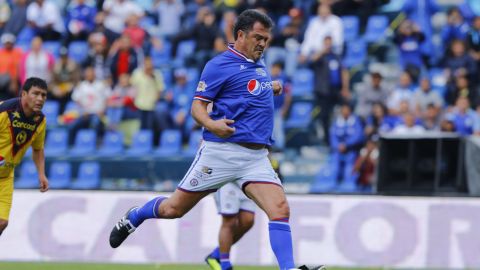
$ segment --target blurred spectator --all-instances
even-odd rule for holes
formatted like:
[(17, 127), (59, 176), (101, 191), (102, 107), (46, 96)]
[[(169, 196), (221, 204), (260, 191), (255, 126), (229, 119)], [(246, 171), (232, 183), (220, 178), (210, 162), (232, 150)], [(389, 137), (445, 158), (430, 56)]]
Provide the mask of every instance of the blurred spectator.
[(365, 119), (372, 114), (372, 108), (375, 103), (385, 104), (389, 95), (389, 91), (383, 83), (383, 79), (382, 75), (378, 72), (370, 72), (370, 80), (366, 81), (359, 85), (357, 92), (358, 99), (356, 109), (356, 114)]
[(80, 79), (80, 71), (75, 61), (68, 57), (68, 52), (67, 48), (63, 47), (60, 50), (60, 58), (56, 62), (53, 69), (53, 73), (52, 88), (49, 92), (49, 98), (54, 100), (58, 100), (60, 104), (60, 113), (63, 113), (66, 105), (70, 100), (72, 91), (79, 81)]
[(432, 18), (436, 12), (440, 11), (440, 8), (436, 2), (436, 0), (405, 0), (402, 9), (406, 14), (408, 19), (416, 23), (420, 28), (421, 32), (423, 32), (425, 36), (425, 40), (421, 45), (421, 51), (423, 55), (433, 56), (433, 47), (432, 38), (433, 34), (432, 21), (431, 23)]
[(475, 116), (475, 120), (473, 129), (474, 131), (474, 135), (480, 136), (480, 104), (477, 104), (476, 107)]
[[(112, 110), (119, 114), (118, 119), (120, 122), (125, 120), (138, 119), (139, 118), (138, 111), (134, 103), (134, 99), (136, 95), (136, 89), (132, 86), (130, 82), (130, 78), (129, 74), (122, 74), (119, 79), (118, 84), (114, 87), (112, 92), (107, 101), (107, 107)], [(116, 123), (113, 119), (109, 119), (109, 127), (115, 129), (119, 123)]]
[[(185, 8), (183, 16), (183, 27), (186, 28), (191, 28), (196, 23), (198, 10), (199, 10), (204, 7), (208, 7), (213, 9), (213, 6), (209, 0), (194, 0), (192, 1), (185, 1)], [(230, 11), (232, 10), (228, 10), (223, 13), (225, 13)]]
[(210, 9), (205, 7), (198, 11), (198, 22), (190, 29), (181, 32), (174, 38), (172, 46), (172, 55), (176, 57), (179, 42), (183, 40), (193, 39), (195, 42), (195, 48), (194, 55), (187, 60), (187, 65), (194, 65), (198, 68), (203, 68), (207, 61), (211, 59), (214, 55), (214, 45), (215, 41), (221, 34), (215, 23), (215, 15)]
[(136, 51), (139, 58), (143, 58), (143, 55), (149, 55), (152, 45), (156, 47), (160, 47), (161, 45), (160, 41), (154, 37), (150, 36), (150, 34), (143, 28), (139, 24), (140, 18), (136, 15), (132, 15), (127, 18), (126, 23), (126, 27), (124, 30), (123, 34), (129, 36), (133, 47)]
[(327, 0), (325, 1), (321, 0), (317, 2), (324, 3), (328, 3), (331, 5), (333, 13), (339, 16), (350, 15), (354, 15), (358, 16), (360, 20), (360, 25), (363, 29), (367, 23), (368, 18), (372, 15), (383, 5), (391, 1), (389, 0), (332, 0), (334, 1)]
[(304, 40), (301, 46), (300, 53), (300, 62), (303, 63), (315, 55), (324, 50), (324, 41), (325, 37), (330, 36), (332, 39), (332, 45), (334, 53), (342, 53), (344, 39), (343, 36), (343, 24), (341, 20), (338, 16), (332, 14), (331, 11), (330, 6), (323, 4), (318, 7), (318, 15), (309, 21), (304, 37)]
[(104, 117), (108, 98), (111, 93), (111, 89), (103, 81), (96, 79), (93, 67), (87, 67), (84, 72), (84, 80), (79, 83), (72, 93), (72, 100), (78, 104), (80, 111), (79, 118), (74, 121), (69, 128), (69, 144), (71, 145), (74, 143), (77, 132), (82, 129), (92, 128), (96, 130), (98, 137), (102, 137), (105, 129), (104, 121), (105, 121)]
[(455, 105), (456, 101), (457, 101), (458, 97), (464, 97), (469, 99), (470, 103), (471, 104), (475, 104), (478, 97), (474, 90), (475, 89), (472, 89), (466, 76), (460, 76), (455, 78), (454, 77), (455, 82), (455, 86), (452, 90), (452, 91), (447, 92), (447, 98), (446, 96), (447, 104), (450, 105)]
[(144, 12), (140, 6), (133, 1), (129, 0), (106, 0), (103, 5), (103, 10), (106, 14), (105, 20), (104, 24), (106, 28), (110, 30), (118, 36), (123, 32), (125, 25), (126, 19), (131, 15), (136, 15), (140, 17), (144, 17)]
[(105, 20), (106, 16), (105, 12), (97, 12), (95, 17), (94, 20), (94, 24), (95, 24), (93, 32), (90, 34), (100, 34), (104, 36), (107, 40), (109, 45), (113, 43), (119, 36), (120, 35), (115, 32), (114, 32), (106, 27), (105, 24)]
[(411, 101), (416, 116), (421, 117), (427, 112), (428, 106), (432, 105), (438, 111), (442, 110), (443, 104), (443, 98), (436, 91), (432, 91), (429, 78), (423, 78), (420, 83), (420, 87), (417, 89), (413, 95), (412, 102)]
[(8, 21), (9, 21), (11, 14), (11, 10), (9, 4), (6, 0), (0, 0), (0, 34), (2, 34), (5, 26)]
[(107, 61), (107, 40), (105, 36), (101, 33), (97, 32), (89, 36), (89, 50), (88, 54), (86, 58), (82, 64), (82, 69), (90, 66), (94, 68), (95, 72), (95, 77), (100, 80), (105, 80), (110, 77), (110, 73), (109, 68)]
[(394, 40), (398, 47), (400, 52), (399, 58), (402, 66), (404, 70), (408, 70), (412, 77), (413, 81), (417, 81), (421, 69), (423, 65), (422, 54), (420, 50), (420, 44), (425, 40), (425, 35), (421, 31), (418, 26), (409, 20), (405, 20), (405, 21), (401, 23), (395, 35)]
[(89, 33), (94, 30), (95, 24), (96, 8), (89, 5), (85, 3), (85, 0), (75, 0), (73, 5), (67, 10), (66, 22), (67, 28), (67, 45), (73, 40), (87, 40)]
[(475, 113), (470, 107), (470, 103), (468, 98), (459, 96), (456, 101), (455, 106), (451, 110), (451, 111), (446, 114), (445, 118), (449, 121), (453, 122), (455, 127), (455, 132), (463, 136), (465, 136), (473, 134), (473, 129), (476, 118)]
[(185, 9), (183, 2), (180, 0), (161, 0), (156, 2), (155, 9), (158, 13), (159, 23), (159, 34), (163, 37), (168, 39), (175, 36), (180, 32), (181, 28), (181, 19)]
[(479, 69), (480, 67), (480, 16), (476, 16), (474, 20), (472, 26), (469, 31), (467, 35), (467, 44), (469, 51), (470, 55), (477, 63), (477, 69)]
[(410, 102), (413, 95), (413, 88), (412, 81), (410, 76), (407, 72), (403, 72), (400, 77), (399, 84), (390, 95), (387, 101), (387, 105), (390, 114), (395, 115), (399, 114), (400, 103), (403, 101)]
[(472, 57), (468, 54), (465, 47), (465, 43), (461, 40), (454, 40), (451, 44), (451, 53), (448, 54), (445, 60), (444, 66), (447, 79), (448, 77), (448, 91), (452, 93), (454, 87), (456, 77), (465, 76), (467, 77), (470, 86), (474, 86), (478, 79), (476, 74), (477, 70), (476, 64)]
[(392, 134), (413, 135), (418, 134), (422, 134), (426, 132), (425, 128), (419, 124), (418, 123), (415, 117), (412, 113), (407, 113), (403, 115), (403, 122), (398, 124), (399, 125), (395, 126), (391, 132)]
[(282, 94), (278, 96), (274, 96), (274, 107), (275, 111), (274, 120), (273, 139), (275, 140), (274, 147), (277, 149), (283, 149), (285, 146), (284, 120), (286, 117), (292, 101), (291, 90), (291, 83), (289, 79), (285, 74), (283, 70), (284, 67), (282, 62), (277, 62), (272, 65), (270, 72), (272, 81), (278, 80), (284, 88)]
[(233, 11), (226, 11), (223, 15), (222, 28), (223, 34), (228, 44), (229, 43), (233, 43), (234, 41), (234, 35), (233, 31), (235, 22), (237, 17), (237, 14)]
[(5, 33), (13, 33), (16, 37), (25, 26), (26, 26), (27, 22), (27, 0), (16, 0), (13, 5), (12, 8), (12, 12), (10, 18), (6, 24), (4, 30)]
[(51, 81), (53, 68), (55, 61), (54, 56), (49, 52), (43, 49), (43, 40), (39, 37), (35, 37), (31, 43), (31, 49), (24, 54), (20, 66), (20, 77), (22, 84), (27, 78), (34, 77), (38, 77), (45, 80), (48, 84)]
[(457, 7), (453, 7), (447, 11), (447, 15), (448, 13), (447, 24), (442, 27), (441, 38), (442, 36), (442, 41), (444, 45), (449, 46), (453, 40), (465, 40), (468, 32), (469, 31), (469, 27), (468, 23), (464, 21), (464, 19), (462, 15)]
[(131, 43), (130, 37), (124, 34), (116, 42), (112, 47), (113, 55), (111, 59), (110, 68), (111, 75), (114, 85), (117, 83), (119, 76), (126, 73), (131, 74), (137, 68), (138, 64), (138, 57), (136, 52), (132, 46)]
[[(164, 83), (162, 74), (154, 70), (153, 64), (151, 58), (147, 57), (146, 56), (143, 67), (136, 69), (131, 77), (131, 84), (136, 90), (136, 95), (134, 101), (135, 106), (139, 109), (141, 124), (141, 129), (149, 129), (154, 130), (157, 138), (158, 138), (159, 129), (156, 125), (154, 109), (164, 88)], [(154, 140), (156, 143), (158, 140)]]
[(49, 0), (36, 0), (28, 5), (27, 10), (27, 20), (30, 26), (35, 30), (36, 34), (42, 38), (42, 40), (60, 40), (65, 29), (63, 19), (60, 10), (56, 4)]
[(383, 132), (388, 132), (391, 128), (390, 124), (388, 120), (388, 114), (386, 106), (382, 103), (377, 102), (372, 105), (372, 113), (368, 117), (366, 121), (365, 134), (368, 137), (376, 136)]
[(324, 38), (324, 43), (321, 51), (316, 52), (311, 58), (314, 73), (315, 93), (315, 103), (322, 109), (319, 116), (322, 123), (324, 134), (324, 138), (328, 144), (330, 122), (331, 114), (336, 104), (343, 100), (349, 100), (351, 96), (349, 88), (349, 73), (347, 69), (343, 67), (340, 56), (333, 51), (332, 38), (328, 36)]
[(376, 178), (376, 167), (379, 155), (378, 144), (378, 136), (373, 136), (368, 139), (364, 147), (360, 151), (359, 155), (355, 162), (354, 167), (354, 172), (358, 174), (358, 178), (357, 183), (361, 189), (369, 188), (373, 185)]
[(429, 131), (440, 131), (440, 124), (441, 126), (440, 118), (441, 114), (440, 113), (441, 111), (433, 104), (428, 104), (426, 109), (422, 116), (422, 120), (424, 128)]
[(5, 33), (1, 36), (0, 40), (3, 46), (0, 50), (0, 100), (3, 100), (17, 96), (17, 91), (19, 87), (19, 69), (22, 57), (22, 50), (14, 46), (16, 40), (14, 35), (10, 33)]
[(345, 103), (340, 107), (340, 113), (332, 125), (329, 136), (330, 136), (331, 148), (331, 159), (333, 171), (332, 176), (337, 180), (343, 180), (351, 174), (359, 150), (364, 140), (363, 128), (360, 119), (352, 113), (352, 109), (349, 104)]

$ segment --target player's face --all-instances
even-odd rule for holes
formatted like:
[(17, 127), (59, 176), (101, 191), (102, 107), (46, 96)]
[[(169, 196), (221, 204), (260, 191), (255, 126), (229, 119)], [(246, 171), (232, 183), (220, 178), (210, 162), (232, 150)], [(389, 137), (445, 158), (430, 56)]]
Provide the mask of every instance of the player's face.
[(43, 89), (33, 86), (28, 92), (24, 91), (22, 92), (22, 96), (26, 101), (26, 106), (31, 110), (36, 113), (37, 113), (41, 111), (46, 100), (47, 95), (47, 91)]
[(269, 29), (264, 26), (259, 22), (256, 22), (253, 26), (252, 30), (248, 31), (244, 37), (245, 52), (244, 52), (247, 57), (256, 61), (261, 57), (269, 42), (271, 38), (271, 34)]

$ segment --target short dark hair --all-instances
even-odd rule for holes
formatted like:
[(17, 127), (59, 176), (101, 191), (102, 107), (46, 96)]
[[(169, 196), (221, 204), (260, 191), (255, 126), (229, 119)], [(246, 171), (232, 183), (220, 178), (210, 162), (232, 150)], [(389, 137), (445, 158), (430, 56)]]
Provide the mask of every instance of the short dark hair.
[(237, 40), (238, 36), (238, 31), (241, 30), (245, 32), (247, 32), (253, 29), (253, 25), (257, 22), (259, 22), (265, 27), (269, 29), (271, 29), (272, 28), (274, 24), (270, 17), (269, 17), (265, 14), (253, 9), (249, 9), (244, 11), (238, 16), (238, 17), (236, 22), (234, 26), (234, 39)]
[(47, 85), (46, 81), (40, 78), (36, 77), (30, 77), (25, 81), (23, 85), (22, 90), (27, 92), (33, 87), (37, 87), (39, 88), (47, 91), (48, 88)]

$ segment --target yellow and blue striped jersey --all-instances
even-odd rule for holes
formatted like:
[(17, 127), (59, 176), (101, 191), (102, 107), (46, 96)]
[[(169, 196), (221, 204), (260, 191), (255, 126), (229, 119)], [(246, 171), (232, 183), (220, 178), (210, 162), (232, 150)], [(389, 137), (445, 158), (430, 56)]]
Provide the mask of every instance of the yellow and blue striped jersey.
[(13, 177), (14, 169), (20, 162), (28, 148), (31, 145), (33, 149), (38, 150), (43, 149), (46, 129), (46, 121), (45, 117), (42, 113), (36, 114), (30, 117), (26, 117), (23, 111), (20, 98), (14, 98), (4, 101), (0, 101), (0, 179), (9, 177)]

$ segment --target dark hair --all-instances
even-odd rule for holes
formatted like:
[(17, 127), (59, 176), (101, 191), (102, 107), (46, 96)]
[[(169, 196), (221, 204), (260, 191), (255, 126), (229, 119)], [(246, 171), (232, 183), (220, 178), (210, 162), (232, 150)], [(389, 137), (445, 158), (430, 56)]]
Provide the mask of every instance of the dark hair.
[(25, 81), (23, 85), (22, 90), (27, 92), (33, 87), (37, 87), (46, 91), (47, 91), (48, 87), (46, 81), (40, 78), (36, 77), (30, 77)]
[(265, 27), (269, 29), (271, 29), (272, 28), (274, 24), (272, 20), (265, 14), (253, 9), (250, 9), (243, 11), (238, 17), (236, 22), (234, 26), (234, 39), (237, 40), (238, 36), (238, 31), (241, 30), (245, 32), (247, 32), (253, 29), (253, 25), (257, 22), (259, 22)]
[(282, 69), (283, 70), (285, 65), (283, 61), (279, 60), (277, 61), (275, 61), (272, 65), (272, 67), (276, 66)]

